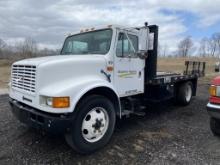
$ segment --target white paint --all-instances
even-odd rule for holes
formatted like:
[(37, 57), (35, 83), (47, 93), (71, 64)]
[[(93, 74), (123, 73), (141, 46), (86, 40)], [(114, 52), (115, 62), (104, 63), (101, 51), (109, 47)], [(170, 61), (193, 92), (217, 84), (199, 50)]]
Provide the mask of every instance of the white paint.
[[(145, 60), (141, 59), (137, 57), (133, 58), (120, 58), (116, 57), (116, 47), (118, 36), (118, 31), (123, 31), (121, 27), (117, 27), (113, 26), (113, 33), (111, 45), (109, 52), (105, 55), (89, 55), (65, 55), (45, 57), (24, 60), (16, 62), (12, 65), (32, 65), (36, 66), (36, 92), (31, 94), (21, 89), (10, 87), (10, 97), (42, 111), (53, 113), (66, 113), (73, 112), (77, 103), (81, 98), (84, 94), (92, 89), (99, 87), (105, 87), (111, 89), (118, 97), (118, 98), (126, 96), (133, 95), (144, 92), (144, 72)], [(41, 96), (59, 97), (66, 96), (70, 97), (70, 108), (57, 108), (55, 109), (45, 105), (46, 104), (41, 104), (43, 98)], [(119, 78), (117, 73), (121, 70), (130, 71), (135, 71), (131, 78)], [(109, 82), (107, 78), (101, 71), (101, 70), (105, 71), (107, 74), (111, 75), (111, 82)], [(133, 30), (128, 33), (139, 36), (138, 30)], [(114, 67), (114, 71), (107, 71), (107, 66), (111, 65)], [(27, 101), (32, 99), (32, 102)], [(146, 42), (142, 39), (141, 41)]]

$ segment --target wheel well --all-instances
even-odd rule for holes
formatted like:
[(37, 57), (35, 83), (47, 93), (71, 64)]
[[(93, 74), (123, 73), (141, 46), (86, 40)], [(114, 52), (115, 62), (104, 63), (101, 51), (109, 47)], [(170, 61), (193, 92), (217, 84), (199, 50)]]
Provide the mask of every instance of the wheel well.
[(193, 79), (191, 79), (177, 83), (175, 86), (176, 86), (176, 92), (178, 92), (179, 87), (183, 84), (187, 82), (191, 82), (192, 84), (192, 95), (195, 96), (196, 96), (197, 86), (197, 78)]
[[(83, 95), (80, 99), (81, 100), (86, 97), (90, 95), (94, 95), (93, 94), (97, 95), (101, 95), (109, 99), (113, 104), (116, 111), (116, 113), (119, 117), (121, 113), (119, 112), (121, 112), (120, 109), (121, 111), (120, 106), (120, 102), (118, 98), (118, 97), (113, 90), (107, 87), (96, 87), (98, 88), (94, 88), (89, 91)], [(76, 104), (79, 104), (80, 100), (79, 102)]]

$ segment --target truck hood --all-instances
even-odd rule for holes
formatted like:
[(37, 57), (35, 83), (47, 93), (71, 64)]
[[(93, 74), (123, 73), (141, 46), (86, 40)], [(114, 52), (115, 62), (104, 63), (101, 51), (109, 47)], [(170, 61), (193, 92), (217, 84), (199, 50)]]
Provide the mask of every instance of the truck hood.
[(22, 60), (14, 63), (13, 65), (19, 65), (36, 66), (35, 82), (36, 92), (39, 92), (45, 88), (49, 87), (53, 87), (54, 89), (53, 90), (58, 92), (58, 84), (62, 84), (62, 86), (67, 86), (72, 84), (70, 83), (76, 82), (80, 80), (90, 80), (94, 79), (99, 80), (103, 80), (107, 81), (105, 75), (101, 73), (101, 70), (106, 70), (107, 62), (107, 58), (103, 55), (56, 55), (58, 56), (54, 56), (35, 58)]
[(104, 56), (102, 55), (57, 55), (53, 56), (41, 57), (35, 58), (31, 58), (18, 61), (13, 64), (16, 65), (33, 65), (37, 66), (41, 64), (48, 63), (53, 63), (60, 62), (62, 63), (66, 61), (74, 61), (93, 60), (98, 58), (99, 59), (104, 59)]
[(22, 63), (33, 64), (37, 65), (37, 85), (38, 91), (45, 88), (54, 86), (53, 87), (58, 93), (58, 84), (63, 84), (59, 86), (70, 86), (71, 83), (85, 79), (87, 80), (92, 79), (100, 80), (101, 79), (106, 80), (106, 77), (101, 72), (101, 70), (105, 70), (106, 68), (107, 62), (104, 55), (61, 55), (59, 56), (55, 56), (39, 58), (31, 59), (21, 62)]

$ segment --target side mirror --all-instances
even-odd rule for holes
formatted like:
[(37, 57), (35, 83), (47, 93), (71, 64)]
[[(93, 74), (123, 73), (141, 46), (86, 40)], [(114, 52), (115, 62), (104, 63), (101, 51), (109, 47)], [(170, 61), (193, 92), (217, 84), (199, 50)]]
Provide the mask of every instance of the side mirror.
[(139, 51), (138, 53), (137, 51), (137, 56), (141, 59), (146, 59), (148, 56), (148, 52), (146, 51)]
[(145, 53), (148, 49), (148, 43), (149, 33), (149, 29), (145, 27), (143, 29), (142, 27), (139, 31), (139, 41), (138, 50), (142, 51), (140, 52), (145, 51)]

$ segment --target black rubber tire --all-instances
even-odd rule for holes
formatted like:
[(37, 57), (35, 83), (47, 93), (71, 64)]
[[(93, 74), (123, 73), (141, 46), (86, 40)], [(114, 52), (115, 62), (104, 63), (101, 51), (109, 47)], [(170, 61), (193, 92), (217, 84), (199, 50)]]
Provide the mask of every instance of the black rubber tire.
[(210, 128), (212, 132), (215, 136), (219, 136), (220, 134), (220, 120), (219, 120), (215, 118), (211, 117), (210, 120)]
[[(116, 120), (116, 115), (114, 107), (111, 101), (105, 97), (104, 96), (96, 95), (92, 95), (85, 98), (81, 101), (80, 102), (76, 109), (76, 116), (74, 120), (73, 125), (70, 132), (65, 135), (65, 138), (68, 144), (75, 150), (79, 153), (84, 154), (90, 154), (103, 147), (108, 143), (114, 131), (115, 124)], [(92, 109), (97, 106), (99, 107), (103, 107), (107, 111), (109, 119), (109, 124), (106, 132), (104, 136), (98, 141), (93, 143), (86, 140), (83, 137), (81, 129), (83, 120), (87, 113)]]
[[(176, 100), (179, 105), (183, 105), (184, 106), (188, 105), (191, 101), (192, 97), (192, 84), (189, 80), (188, 82), (186, 82), (180, 85), (177, 91), (178, 91), (177, 94)], [(190, 86), (191, 90), (191, 96), (189, 100), (186, 99), (186, 94), (187, 96), (186, 91), (188, 86)]]

